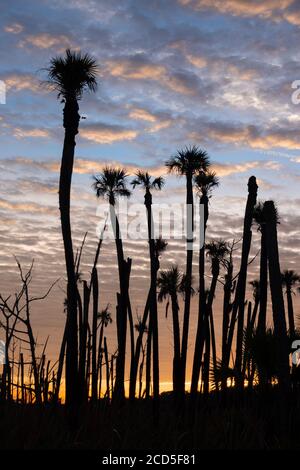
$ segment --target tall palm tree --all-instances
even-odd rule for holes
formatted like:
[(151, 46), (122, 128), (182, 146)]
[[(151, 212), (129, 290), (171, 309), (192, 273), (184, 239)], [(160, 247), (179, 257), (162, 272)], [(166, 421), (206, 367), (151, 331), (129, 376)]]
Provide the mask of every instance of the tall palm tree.
[(159, 276), (157, 280), (157, 285), (159, 289), (158, 298), (159, 303), (164, 301), (162, 300), (168, 299), (166, 306), (166, 316), (167, 318), (169, 303), (169, 298), (171, 301), (173, 326), (173, 345), (174, 349), (173, 360), (173, 390), (176, 395), (180, 392), (180, 383), (181, 379), (180, 372), (180, 338), (179, 315), (178, 293), (184, 293), (185, 285), (185, 279), (177, 266), (172, 266), (171, 268), (160, 272)]
[(209, 214), (209, 199), (214, 188), (216, 188), (219, 184), (219, 180), (214, 172), (210, 171), (205, 172), (203, 171), (194, 176), (194, 182), (198, 192), (200, 205), (199, 207), (200, 211), (203, 206), (203, 242), (199, 251), (199, 291), (198, 320), (195, 345), (193, 363), (191, 387), (191, 392), (194, 396), (197, 392), (204, 344), (205, 342), (205, 337), (209, 337), (209, 324), (206, 306), (205, 281), (205, 243), (206, 231)]
[(97, 366), (97, 383), (99, 378), (99, 395), (98, 393), (99, 399), (101, 396), (102, 374), (102, 365), (103, 349), (102, 345), (103, 343), (104, 329), (113, 322), (111, 314), (109, 310), (109, 305), (107, 305), (106, 308), (98, 312), (97, 317), (98, 323), (97, 328), (100, 328), (99, 339), (98, 351)]
[(293, 292), (293, 288), (296, 284), (300, 282), (300, 277), (295, 271), (291, 270), (284, 270), (282, 274), (282, 284), (285, 288), (286, 290), (287, 304), (288, 310), (289, 330), (291, 338), (295, 338), (295, 328), (294, 313), (292, 297)]
[(222, 357), (220, 370), (221, 372), (221, 381), (222, 391), (225, 392), (227, 385), (227, 377), (229, 370), (226, 360), (228, 345), (228, 336), (230, 320), (230, 314), (232, 309), (232, 305), (231, 298), (235, 288), (235, 281), (233, 277), (233, 254), (236, 249), (235, 247), (237, 243), (234, 239), (229, 247), (229, 252), (227, 258), (224, 258), (222, 263), (225, 269), (224, 281), (223, 288), (223, 308), (222, 331)]
[(102, 172), (98, 176), (94, 176), (94, 182), (93, 186), (96, 192), (97, 198), (101, 197), (107, 199), (109, 203), (110, 216), (114, 235), (117, 253), (119, 277), (120, 293), (118, 296), (117, 315), (117, 324), (118, 352), (116, 366), (115, 397), (123, 399), (125, 394), (124, 385), (125, 366), (126, 344), (127, 320), (127, 311), (129, 314), (129, 278), (130, 274), (131, 260), (125, 260), (123, 246), (120, 229), (119, 220), (115, 209), (117, 198), (122, 197), (130, 198), (131, 192), (126, 185), (128, 176), (125, 169), (114, 168), (110, 167), (105, 167)]
[(183, 326), (181, 350), (181, 393), (183, 394), (185, 390), (186, 366), (189, 329), (191, 294), (192, 272), (193, 253), (194, 225), (194, 210), (193, 187), (193, 178), (197, 172), (206, 172), (211, 164), (207, 152), (196, 146), (190, 146), (178, 151), (176, 155), (172, 157), (165, 163), (170, 173), (174, 173), (180, 176), (185, 176), (186, 180), (186, 224), (187, 229), (186, 238), (186, 291), (185, 296)]
[(266, 330), (266, 323), (267, 301), (268, 279), (267, 247), (266, 244), (266, 226), (265, 221), (263, 215), (263, 202), (259, 202), (254, 209), (253, 215), (253, 219), (256, 224), (261, 235), (260, 263), (259, 292), (259, 308), (257, 328), (258, 328), (258, 333), (264, 334)]
[(210, 287), (207, 298), (207, 302), (206, 306), (210, 324), (211, 341), (212, 349), (214, 371), (218, 370), (217, 369), (217, 359), (216, 348), (215, 333), (213, 315), (212, 309), (215, 293), (220, 271), (220, 265), (224, 260), (224, 259), (229, 253), (228, 243), (223, 240), (218, 240), (205, 244), (206, 254), (210, 259), (211, 263), (211, 270), (212, 278)]
[[(157, 308), (156, 289), (156, 284), (157, 274), (155, 256), (155, 249), (154, 226), (152, 210), (152, 197), (151, 190), (161, 190), (165, 183), (163, 177), (152, 178), (148, 172), (139, 170), (131, 183), (134, 189), (137, 185), (141, 187), (145, 190), (144, 202), (147, 213), (148, 236), (150, 263), (150, 321), (153, 344), (153, 388), (154, 398), (157, 400), (159, 396), (159, 353), (158, 330)], [(132, 367), (135, 368), (135, 361), (132, 361)]]
[(77, 290), (70, 218), (70, 194), (74, 160), (75, 138), (78, 132), (80, 118), (79, 111), (79, 102), (85, 90), (95, 92), (97, 85), (96, 75), (97, 77), (98, 67), (95, 61), (90, 55), (77, 52), (73, 52), (67, 49), (64, 57), (56, 57), (51, 60), (47, 71), (50, 84), (58, 93), (64, 104), (63, 117), (63, 124), (65, 131), (64, 143), (61, 164), (59, 186), (59, 203), (61, 219), (61, 227), (64, 247), (67, 277), (67, 324), (66, 371), (66, 403), (69, 404), (78, 402), (78, 349), (77, 326)]
[[(142, 353), (142, 357), (139, 368), (139, 381), (138, 398), (141, 399), (142, 395), (143, 374), (144, 368), (145, 357), (146, 343), (144, 346), (142, 340), (144, 333), (148, 332), (147, 326), (146, 326), (141, 318), (138, 318), (138, 322), (135, 325), (135, 330), (136, 330), (138, 334), (138, 338), (141, 338), (140, 349), (139, 355), (140, 357), (140, 352)], [(135, 393), (136, 383), (135, 384), (134, 389), (134, 395), (133, 399), (135, 397)], [(135, 377), (135, 382), (137, 382), (136, 381), (137, 371)], [(138, 364), (139, 364), (139, 359), (137, 363)], [(138, 365), (137, 367), (138, 370)]]
[(287, 391), (289, 384), (289, 351), (287, 333), (285, 314), (284, 301), (282, 289), (282, 282), (279, 257), (277, 231), (278, 217), (277, 210), (273, 201), (267, 201), (264, 203), (263, 214), (266, 224), (266, 234), (267, 250), (269, 273), (270, 287), (272, 304), (274, 328), (274, 333), (277, 344), (277, 353), (275, 359), (277, 361), (279, 372), (279, 383), (280, 387), (283, 392)]

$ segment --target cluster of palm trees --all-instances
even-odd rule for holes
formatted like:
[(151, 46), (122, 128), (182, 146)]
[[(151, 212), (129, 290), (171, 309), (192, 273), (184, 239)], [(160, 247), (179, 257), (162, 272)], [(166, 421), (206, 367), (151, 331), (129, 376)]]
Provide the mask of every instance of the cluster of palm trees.
[[(190, 342), (191, 301), (193, 296), (198, 296), (197, 324), (194, 347), (190, 391), (191, 397), (196, 397), (199, 391), (208, 394), (211, 389), (226, 391), (230, 382), (239, 390), (257, 384), (265, 387), (277, 383), (282, 390), (288, 390), (291, 378), (290, 355), (291, 341), (297, 337), (292, 295), (300, 279), (294, 270), (281, 273), (277, 236), (278, 214), (273, 201), (257, 202), (258, 185), (254, 176), (249, 178), (242, 239), (230, 242), (221, 240), (206, 241), (209, 215), (209, 202), (213, 191), (219, 184), (219, 179), (212, 170), (209, 155), (195, 145), (180, 150), (165, 162), (168, 171), (186, 179), (186, 265), (183, 273), (176, 264), (164, 270), (160, 270), (160, 257), (167, 248), (167, 242), (161, 238), (155, 239), (154, 221), (152, 210), (152, 192), (164, 188), (165, 180), (161, 177), (153, 177), (146, 171), (138, 170), (131, 181), (125, 169), (107, 166), (94, 179), (93, 188), (97, 197), (106, 199), (109, 205), (110, 222), (113, 229), (117, 255), (119, 279), (116, 308), (117, 351), (109, 357), (105, 329), (113, 319), (108, 306), (99, 313), (99, 282), (97, 266), (103, 241), (103, 231), (99, 239), (89, 281), (81, 280), (80, 263), (85, 240), (75, 256), (74, 252), (70, 216), (70, 198), (76, 136), (80, 125), (79, 102), (85, 90), (96, 91), (97, 64), (90, 56), (67, 50), (65, 56), (52, 59), (48, 72), (50, 84), (56, 89), (64, 105), (63, 123), (65, 134), (59, 182), (59, 202), (67, 277), (66, 322), (52, 392), (54, 399), (58, 399), (64, 365), (66, 378), (65, 397), (68, 406), (74, 409), (86, 400), (97, 401), (102, 395), (102, 365), (106, 371), (106, 397), (118, 402), (125, 397), (126, 364), (130, 364), (129, 381), (129, 399), (152, 396), (156, 403), (160, 394), (159, 328), (158, 303), (165, 302), (166, 318), (171, 310), (173, 337), (173, 392), (175, 397), (182, 398), (186, 391), (188, 346)], [(136, 325), (133, 317), (130, 293), (130, 279), (132, 260), (125, 256), (120, 225), (116, 208), (118, 199), (131, 197), (130, 183), (133, 188), (139, 187), (144, 190), (144, 201), (147, 219), (150, 268), (149, 287), (143, 314)], [(248, 271), (252, 241), (252, 230), (256, 226), (261, 238), (259, 279), (251, 282), (254, 303), (247, 299)], [(202, 216), (203, 238), (199, 253), (197, 277), (193, 272), (195, 192), (197, 194)], [(216, 293), (219, 287), (223, 288), (221, 346), (217, 346), (214, 314)], [(273, 327), (267, 325), (268, 291), (271, 296)], [(240, 265), (234, 273), (234, 254), (241, 247)], [(1, 297), (1, 310), (4, 315), (8, 312), (7, 300)], [(8, 365), (1, 385), (7, 390)], [(288, 325), (286, 321), (283, 287), (286, 295)], [(183, 313), (181, 318), (179, 297), (182, 297)], [(130, 357), (127, 361), (127, 341), (130, 346)], [(37, 344), (32, 337), (32, 354)], [(210, 276), (208, 275), (207, 260), (210, 264)], [(42, 397), (38, 388), (37, 399)]]

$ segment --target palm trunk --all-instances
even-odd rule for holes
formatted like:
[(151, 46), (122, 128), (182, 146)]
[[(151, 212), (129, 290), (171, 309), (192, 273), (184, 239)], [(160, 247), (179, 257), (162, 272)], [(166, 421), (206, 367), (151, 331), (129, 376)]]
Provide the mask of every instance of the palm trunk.
[(272, 304), (274, 328), (274, 334), (277, 340), (277, 356), (275, 359), (278, 365), (279, 375), (278, 379), (280, 388), (284, 391), (288, 390), (289, 382), (289, 351), (286, 324), (284, 302), (281, 279), (281, 272), (279, 258), (277, 234), (277, 219), (276, 210), (273, 201), (266, 201), (263, 210), (266, 223), (266, 235), (270, 285)]
[(143, 335), (145, 330), (149, 312), (151, 294), (151, 290), (149, 290), (145, 307), (141, 324), (141, 328), (138, 335), (136, 342), (134, 362), (133, 368), (131, 369), (129, 397), (131, 401), (135, 398), (137, 377), (140, 354), (142, 346)]
[(216, 288), (220, 270), (219, 261), (217, 258), (212, 258), (212, 279), (206, 307), (207, 309), (209, 319), (212, 353), (213, 362), (214, 376), (217, 369), (217, 358), (216, 347), (215, 330), (214, 325), (213, 312), (212, 308), (215, 295)]
[(199, 294), (198, 317), (198, 321), (195, 344), (193, 365), (191, 387), (191, 394), (194, 395), (197, 393), (201, 366), (205, 337), (209, 331), (206, 327), (206, 310), (205, 287), (205, 239), (207, 223), (209, 214), (208, 205), (208, 198), (206, 195), (201, 197), (199, 204), (204, 206), (204, 229), (203, 231), (204, 235), (203, 244), (200, 250), (199, 257)]
[(93, 268), (92, 276), (93, 296), (93, 306), (92, 329), (92, 393), (91, 398), (94, 403), (97, 399), (98, 394), (97, 393), (98, 380), (97, 365), (97, 326), (98, 306), (99, 288), (97, 268)]
[(149, 256), (150, 255), (151, 282), (150, 289), (151, 293), (150, 298), (150, 313), (152, 329), (153, 351), (153, 396), (156, 401), (159, 397), (159, 353), (158, 330), (157, 300), (156, 294), (157, 272), (156, 268), (155, 251), (154, 230), (154, 226), (152, 214), (152, 196), (149, 190), (147, 190), (145, 196), (145, 204), (147, 212), (148, 226)]
[(292, 296), (292, 291), (290, 287), (287, 287), (286, 292), (287, 301), (288, 313), (289, 327), (289, 331), (291, 339), (294, 339), (295, 337), (295, 327), (294, 314)]
[(66, 348), (67, 336), (67, 329), (65, 324), (65, 327), (64, 332), (61, 344), (59, 357), (58, 364), (55, 392), (54, 399), (55, 402), (58, 402), (59, 398), (59, 394), (62, 374)]
[(173, 340), (174, 344), (173, 345), (174, 349), (173, 364), (173, 390), (175, 394), (181, 393), (181, 387), (182, 385), (180, 372), (181, 374), (180, 351), (180, 339), (179, 316), (179, 309), (178, 302), (176, 294), (172, 296), (171, 300), (172, 302), (172, 307), (173, 329)]
[(259, 287), (260, 297), (260, 301), (258, 319), (257, 328), (259, 333), (265, 334), (266, 330), (266, 320), (267, 304), (268, 276), (268, 272), (267, 251), (266, 240), (265, 225), (261, 225), (261, 243), (260, 266), (260, 283)]
[(129, 279), (131, 264), (130, 259), (126, 262), (124, 258), (123, 244), (121, 238), (119, 222), (115, 210), (114, 204), (110, 200), (110, 213), (115, 239), (117, 253), (119, 276), (120, 292), (117, 296), (117, 326), (118, 348), (118, 352), (116, 364), (116, 377), (114, 391), (114, 396), (118, 399), (124, 399), (125, 395), (124, 383), (125, 375), (126, 342), (127, 332), (127, 320), (128, 298)]
[(222, 382), (221, 386), (223, 391), (227, 388), (227, 383), (226, 368), (227, 370), (226, 358), (228, 343), (228, 331), (230, 318), (231, 304), (232, 285), (233, 271), (233, 266), (231, 258), (227, 268), (227, 273), (225, 279), (224, 289), (223, 304), (223, 309), (222, 332)]
[(104, 329), (104, 323), (103, 321), (101, 322), (99, 338), (98, 350), (97, 369), (97, 376), (99, 379), (99, 387), (98, 396), (99, 400), (101, 398), (102, 378), (102, 367), (103, 353), (102, 348)]
[(104, 352), (106, 371), (106, 396), (109, 401), (110, 397), (110, 378), (109, 363), (108, 350), (107, 345), (107, 341), (105, 336), (104, 338)]
[(244, 312), (247, 275), (248, 262), (251, 245), (252, 233), (251, 229), (253, 217), (254, 208), (256, 204), (257, 196), (257, 189), (256, 178), (253, 176), (249, 178), (248, 185), (248, 195), (244, 219), (243, 240), (242, 248), (241, 263), (233, 306), (232, 317), (228, 339), (228, 343), (226, 361), (227, 368), (229, 364), (230, 354), (233, 337), (236, 318), (238, 319), (236, 345), (236, 357), (235, 366), (237, 374), (237, 383), (239, 388), (243, 389), (242, 358), (243, 330), (244, 330)]
[(87, 400), (88, 393), (86, 381), (86, 367), (87, 347), (88, 321), (89, 309), (90, 295), (91, 291), (88, 286), (86, 281), (83, 281), (83, 308), (79, 292), (77, 289), (78, 301), (78, 308), (79, 312), (83, 312), (78, 316), (82, 318), (81, 323), (79, 339), (79, 369), (78, 373), (79, 377), (80, 401), (84, 401)]
[(75, 406), (78, 401), (78, 354), (77, 321), (77, 291), (71, 230), (70, 213), (70, 202), (71, 184), (74, 160), (75, 141), (75, 137), (78, 131), (80, 117), (78, 112), (79, 108), (76, 98), (66, 98), (64, 110), (64, 122), (65, 134), (63, 151), (61, 163), (59, 186), (59, 205), (61, 217), (61, 226), (64, 248), (67, 276), (67, 336), (66, 359), (66, 404)]
[(205, 349), (203, 365), (203, 392), (204, 396), (208, 396), (209, 392), (209, 380), (210, 374), (209, 376), (210, 366), (210, 334), (209, 323), (209, 319), (207, 316), (205, 319), (205, 328), (206, 332), (205, 337)]
[(151, 321), (149, 321), (148, 332), (147, 342), (146, 355), (146, 378), (145, 391), (145, 395), (146, 399), (149, 399), (150, 397), (151, 374), (151, 359), (152, 339), (152, 326)]
[(191, 294), (192, 272), (193, 250), (194, 213), (193, 191), (192, 182), (192, 174), (186, 174), (186, 220), (187, 228), (186, 251), (186, 274), (185, 297), (184, 310), (182, 335), (181, 356), (181, 368), (180, 391), (183, 395), (185, 391), (186, 369), (188, 340), (189, 326), (190, 312)]

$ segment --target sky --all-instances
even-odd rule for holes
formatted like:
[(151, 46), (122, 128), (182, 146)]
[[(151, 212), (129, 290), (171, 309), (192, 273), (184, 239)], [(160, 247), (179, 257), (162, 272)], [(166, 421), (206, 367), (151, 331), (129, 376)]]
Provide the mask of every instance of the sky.
[[(299, 51), (300, 2), (289, 0), (151, 0), (65, 0), (13, 1), (1, 0), (0, 31), (0, 79), (6, 85), (6, 104), (0, 104), (0, 291), (6, 295), (13, 294), (19, 283), (14, 255), (26, 266), (35, 259), (32, 294), (42, 293), (55, 279), (60, 278), (47, 300), (35, 306), (32, 315), (34, 329), (40, 345), (49, 335), (48, 354), (53, 361), (57, 354), (64, 324), (63, 301), (65, 294), (65, 274), (58, 206), (58, 177), (63, 138), (62, 105), (46, 83), (46, 69), (52, 56), (61, 55), (68, 48), (87, 52), (97, 59), (99, 66), (98, 89), (96, 94), (85, 94), (80, 104), (81, 120), (77, 142), (72, 191), (72, 216), (74, 245), (79, 248), (84, 232), (88, 232), (82, 263), (83, 276), (88, 277), (97, 241), (98, 203), (92, 188), (92, 177), (107, 164), (125, 167), (131, 175), (139, 168), (146, 169), (155, 176), (166, 176), (166, 186), (160, 194), (153, 194), (154, 202), (169, 204), (184, 201), (184, 180), (166, 174), (165, 161), (179, 149), (193, 143), (206, 150), (220, 179), (220, 185), (211, 198), (208, 238), (240, 239), (248, 179), (253, 173), (258, 179), (260, 200), (275, 199), (280, 214), (279, 237), (282, 269), (299, 269), (300, 229), (299, 191), (300, 171), (300, 108), (295, 81), (300, 80)], [(125, 242), (126, 255), (133, 258), (131, 289), (135, 315), (141, 315), (149, 282), (147, 248), (145, 240)], [(114, 319), (115, 294), (118, 288), (114, 244), (108, 241), (103, 244), (99, 264), (101, 309), (109, 302)], [(171, 318), (165, 319), (164, 306), (160, 306), (160, 345), (163, 382), (171, 381), (170, 361), (172, 346)], [(171, 240), (161, 262), (163, 269), (175, 263), (184, 268), (184, 240)], [(196, 326), (197, 298), (192, 304), (190, 351)], [(114, 352), (115, 324), (107, 329), (110, 352)], [(215, 312), (218, 336), (220, 332), (220, 297), (217, 297)], [(254, 227), (252, 256), (259, 250), (259, 235)], [(251, 264), (249, 280), (254, 279), (258, 271), (258, 259)], [(143, 193), (136, 189), (131, 201), (143, 203)], [(197, 271), (197, 252), (193, 266)]]

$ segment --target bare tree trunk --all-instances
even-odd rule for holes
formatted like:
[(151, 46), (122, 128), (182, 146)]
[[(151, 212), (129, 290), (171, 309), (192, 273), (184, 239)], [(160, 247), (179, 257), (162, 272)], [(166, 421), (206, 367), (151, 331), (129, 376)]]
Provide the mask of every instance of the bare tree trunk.
[(266, 231), (264, 223), (261, 227), (261, 242), (260, 265), (260, 278), (259, 291), (260, 301), (258, 319), (257, 328), (259, 333), (265, 334), (266, 328), (266, 323), (267, 301), (268, 279), (268, 267), (267, 256), (266, 235)]
[(253, 176), (249, 178), (248, 185), (248, 197), (245, 211), (242, 248), (241, 263), (233, 306), (231, 326), (228, 337), (228, 343), (226, 359), (226, 366), (230, 365), (229, 364), (231, 347), (232, 343), (236, 318), (238, 319), (236, 345), (236, 356), (235, 367), (237, 374), (237, 384), (240, 389), (242, 389), (244, 384), (244, 380), (242, 372), (242, 351), (244, 322), (244, 315), (245, 297), (247, 277), (248, 261), (251, 245), (252, 233), (251, 229), (254, 209), (257, 199), (257, 191), (258, 187), (256, 182), (256, 178)]
[(287, 302), (288, 312), (289, 328), (290, 336), (293, 340), (295, 337), (295, 328), (294, 313), (292, 297), (292, 291), (290, 287), (287, 287), (286, 292)]
[(80, 401), (87, 401), (88, 391), (86, 381), (86, 375), (87, 345), (87, 341), (89, 325), (89, 318), (88, 320), (89, 313), (89, 309), (91, 290), (86, 281), (83, 281), (83, 309), (82, 309), (80, 296), (78, 291), (78, 305), (80, 306), (79, 310), (83, 310), (82, 315), (82, 324), (80, 334), (79, 357), (79, 381), (80, 397)]
[(105, 336), (104, 338), (104, 352), (106, 371), (106, 394), (108, 401), (110, 398), (110, 378), (109, 361), (107, 345), (107, 341)]
[(229, 263), (227, 267), (227, 273), (225, 277), (224, 291), (223, 304), (223, 310), (222, 333), (222, 379), (221, 386), (223, 392), (227, 387), (227, 377), (226, 370), (228, 366), (226, 363), (226, 359), (228, 344), (228, 331), (230, 319), (231, 303), (231, 297), (233, 286), (232, 277), (233, 279), (233, 272), (232, 255), (230, 255), (230, 259)]
[(277, 214), (273, 201), (266, 201), (263, 210), (266, 227), (267, 252), (268, 260), (270, 285), (272, 304), (274, 328), (274, 334), (277, 340), (277, 356), (276, 360), (278, 365), (279, 375), (278, 379), (280, 387), (283, 391), (287, 391), (289, 384), (289, 349), (285, 316), (284, 302), (281, 279), (281, 272), (279, 258), (277, 234)]
[(97, 268), (93, 268), (92, 277), (93, 299), (93, 306), (92, 329), (92, 393), (91, 398), (94, 403), (97, 399), (98, 374), (97, 371), (97, 327), (99, 292)]
[(151, 358), (152, 332), (152, 328), (151, 321), (149, 321), (148, 334), (147, 340), (146, 359), (146, 378), (145, 391), (145, 395), (146, 399), (149, 399), (150, 395), (151, 374)]
[(149, 312), (151, 295), (151, 291), (149, 290), (141, 324), (141, 327), (136, 341), (135, 354), (134, 365), (131, 370), (130, 379), (130, 385), (129, 396), (132, 401), (135, 398), (136, 386), (138, 367), (139, 363), (140, 353), (142, 346), (143, 335), (145, 331)]

